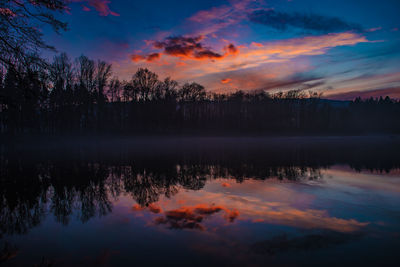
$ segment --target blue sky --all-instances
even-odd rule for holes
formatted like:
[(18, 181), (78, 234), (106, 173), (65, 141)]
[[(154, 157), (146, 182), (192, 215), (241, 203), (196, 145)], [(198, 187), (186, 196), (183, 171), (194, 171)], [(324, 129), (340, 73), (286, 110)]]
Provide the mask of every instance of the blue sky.
[(45, 30), (45, 39), (58, 48), (58, 52), (66, 52), (73, 58), (83, 54), (95, 59), (101, 59), (113, 63), (114, 75), (128, 80), (138, 67), (146, 67), (158, 73), (162, 78), (170, 76), (180, 82), (195, 81), (203, 84), (210, 90), (223, 92), (258, 89), (272, 91), (295, 89), (311, 89), (321, 91), (328, 97), (340, 99), (351, 98), (358, 94), (365, 97), (384, 95), (400, 98), (400, 1), (394, 0), (373, 1), (329, 0), (322, 1), (310, 0), (287, 0), (167, 1), (72, 0), (69, 11), (60, 17), (69, 24), (69, 30), (59, 35)]

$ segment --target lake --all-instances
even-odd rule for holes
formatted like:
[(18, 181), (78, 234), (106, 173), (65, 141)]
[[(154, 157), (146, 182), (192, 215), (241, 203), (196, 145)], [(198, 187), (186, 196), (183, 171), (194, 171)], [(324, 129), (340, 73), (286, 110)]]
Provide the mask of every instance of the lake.
[(116, 138), (91, 138), (34, 140), (5, 142), (1, 145), (0, 172), (0, 262), (5, 266), (268, 266), (351, 265), (397, 266), (400, 256), (400, 136), (385, 137), (316, 137), (224, 138), (220, 137)]

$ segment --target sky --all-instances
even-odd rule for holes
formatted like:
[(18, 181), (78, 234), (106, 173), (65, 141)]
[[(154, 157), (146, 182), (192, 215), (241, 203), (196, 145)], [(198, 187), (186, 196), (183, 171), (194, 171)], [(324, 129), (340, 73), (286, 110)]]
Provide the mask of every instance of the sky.
[(246, 0), (158, 1), (90, 0), (70, 0), (69, 10), (60, 18), (68, 23), (69, 30), (59, 35), (46, 28), (44, 38), (60, 52), (67, 52), (73, 59), (83, 54), (94, 59), (105, 60), (113, 64), (113, 74), (121, 79), (129, 80), (139, 67), (145, 67), (157, 73), (161, 79), (170, 77), (181, 83), (198, 82), (212, 92), (233, 92), (237, 90), (265, 90), (271, 92), (298, 89), (321, 91), (328, 98), (345, 100), (357, 97), (369, 97), (390, 96), (400, 99), (400, 0)]

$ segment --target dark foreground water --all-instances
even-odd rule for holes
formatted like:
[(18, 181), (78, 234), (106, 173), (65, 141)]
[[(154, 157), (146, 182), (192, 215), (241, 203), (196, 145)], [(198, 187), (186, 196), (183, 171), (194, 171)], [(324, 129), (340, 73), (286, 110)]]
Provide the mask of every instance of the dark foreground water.
[(1, 148), (0, 169), (0, 263), (5, 266), (304, 266), (315, 265), (366, 266), (400, 266), (400, 139), (396, 137), (363, 137), (325, 138), (143, 138), (112, 140), (96, 139), (29, 141), (3, 144)]

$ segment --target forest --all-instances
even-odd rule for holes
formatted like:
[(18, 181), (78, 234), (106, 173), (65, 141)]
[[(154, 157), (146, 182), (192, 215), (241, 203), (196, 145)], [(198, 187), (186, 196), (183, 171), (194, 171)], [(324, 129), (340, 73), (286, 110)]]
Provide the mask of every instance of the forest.
[(64, 53), (55, 56), (53, 62), (45, 64), (22, 64), (4, 65), (0, 74), (0, 129), (2, 134), (111, 134), (227, 134), (231, 135), (242, 134), (345, 134), (400, 133), (400, 102), (389, 97), (363, 100), (358, 98), (353, 101), (336, 101), (323, 99), (321, 94), (314, 91), (294, 90), (272, 93), (263, 90), (249, 91), (236, 91), (229, 94), (219, 94), (208, 91), (200, 84), (193, 82), (180, 85), (171, 78), (161, 80), (157, 74), (147, 69), (139, 68), (129, 81), (121, 81), (113, 76), (111, 63), (92, 60), (85, 56), (72, 60)]

